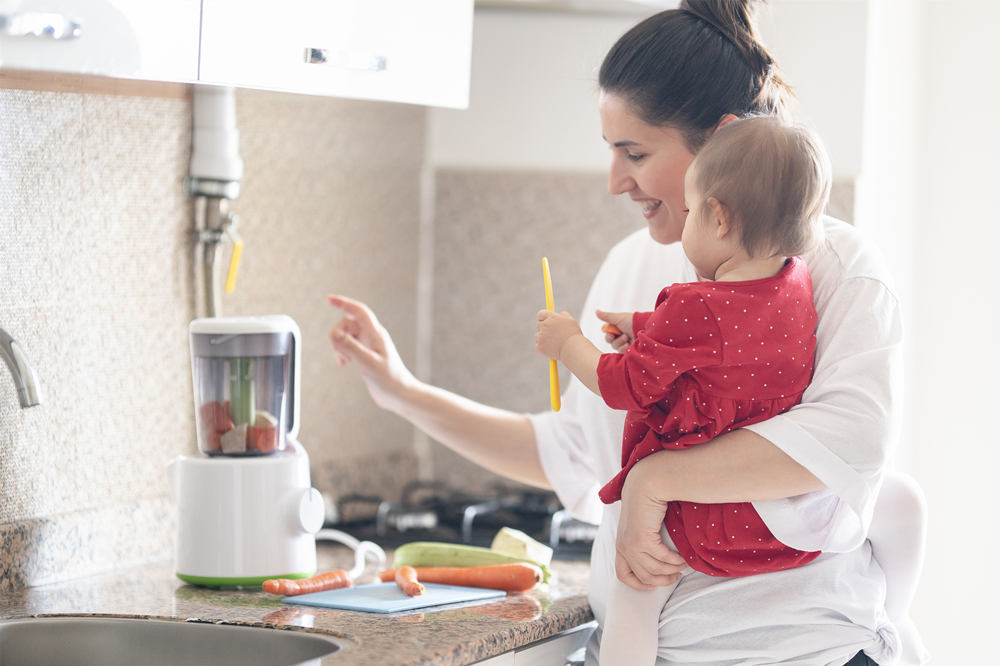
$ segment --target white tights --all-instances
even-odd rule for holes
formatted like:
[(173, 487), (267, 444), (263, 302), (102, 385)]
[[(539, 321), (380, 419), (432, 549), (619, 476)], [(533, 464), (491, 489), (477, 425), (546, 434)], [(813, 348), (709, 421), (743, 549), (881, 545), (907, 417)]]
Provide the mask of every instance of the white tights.
[(886, 580), (886, 611), (899, 633), (902, 645), (902, 658), (900, 663), (904, 665), (921, 663), (923, 650), (921, 641), (909, 615), (909, 608), (915, 593), (923, 564), (926, 532), (926, 501), (923, 492), (914, 479), (902, 473), (888, 472), (878, 496), (869, 533), (873, 556), (883, 570)]
[[(600, 664), (616, 665), (653, 666), (656, 661), (659, 642), (659, 622), (662, 610), (678, 583), (645, 591), (634, 590), (616, 578), (608, 585), (605, 617), (600, 644)], [(659, 533), (664, 544), (675, 550), (664, 526)], [(682, 575), (691, 572), (689, 566)]]

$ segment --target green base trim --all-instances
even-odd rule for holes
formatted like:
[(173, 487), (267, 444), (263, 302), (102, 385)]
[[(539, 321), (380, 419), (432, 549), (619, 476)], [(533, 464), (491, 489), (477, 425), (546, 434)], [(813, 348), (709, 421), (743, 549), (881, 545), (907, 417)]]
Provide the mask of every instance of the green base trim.
[(316, 570), (309, 572), (253, 577), (209, 577), (188, 575), (177, 572), (176, 576), (186, 583), (205, 587), (218, 588), (248, 588), (253, 587), (260, 588), (261, 584), (266, 580), (278, 578), (291, 579), (301, 579), (308, 578), (316, 574)]

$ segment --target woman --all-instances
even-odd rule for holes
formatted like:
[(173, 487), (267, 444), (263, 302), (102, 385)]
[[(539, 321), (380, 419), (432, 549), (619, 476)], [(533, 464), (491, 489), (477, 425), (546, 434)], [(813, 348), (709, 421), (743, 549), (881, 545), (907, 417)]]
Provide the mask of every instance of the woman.
[[(596, 490), (619, 471), (622, 418), (574, 380), (567, 389), (561, 411), (527, 416), (485, 406), (416, 380), (401, 362), (388, 334), (364, 305), (336, 295), (329, 300), (346, 314), (330, 335), (339, 362), (355, 361), (374, 400), (478, 464), (517, 480), (553, 490), (576, 517), (602, 523), (592, 556), (591, 604), (599, 623), (604, 623), (604, 584), (614, 575), (637, 590), (673, 583), (685, 562), (659, 540), (667, 501), (751, 502), (775, 536), (795, 549), (824, 551), (813, 563), (793, 570), (740, 579), (685, 576), (661, 615), (659, 661), (671, 664), (796, 664), (814, 666), (894, 663), (899, 641), (883, 610), (885, 579), (865, 538), (897, 426), (900, 314), (879, 260), (851, 226), (827, 218), (825, 244), (805, 257), (813, 277), (819, 322), (815, 376), (799, 407), (767, 421), (684, 451), (663, 451), (644, 458), (627, 476), (621, 503), (602, 508)], [(685, 0), (679, 9), (659, 13), (630, 30), (611, 49), (600, 71), (602, 130), (613, 154), (608, 187), (613, 194), (626, 194), (640, 206), (649, 228), (625, 239), (610, 251), (592, 286), (580, 324), (591, 341), (603, 338), (594, 312), (640, 310), (667, 284), (697, 279), (678, 242), (684, 223), (683, 185), (686, 169), (703, 142), (716, 128), (751, 114), (784, 115), (787, 90), (753, 29), (750, 0)], [(588, 651), (588, 664), (596, 660), (598, 631)]]

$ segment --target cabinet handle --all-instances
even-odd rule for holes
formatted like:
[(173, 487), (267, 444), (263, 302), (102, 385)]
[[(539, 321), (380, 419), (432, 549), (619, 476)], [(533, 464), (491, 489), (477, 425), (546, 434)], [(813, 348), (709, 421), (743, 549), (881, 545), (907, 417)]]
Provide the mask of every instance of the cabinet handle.
[(384, 71), (387, 67), (387, 60), (385, 56), (370, 53), (360, 52), (332, 51), (325, 49), (306, 47), (304, 51), (304, 61), (309, 64), (326, 64), (339, 68), (352, 70), (375, 71)]
[(43, 37), (55, 40), (67, 40), (80, 38), (82, 31), (82, 26), (79, 22), (71, 20), (62, 14), (38, 12), (20, 12), (8, 14), (0, 14), (0, 36), (20, 37), (29, 36)]

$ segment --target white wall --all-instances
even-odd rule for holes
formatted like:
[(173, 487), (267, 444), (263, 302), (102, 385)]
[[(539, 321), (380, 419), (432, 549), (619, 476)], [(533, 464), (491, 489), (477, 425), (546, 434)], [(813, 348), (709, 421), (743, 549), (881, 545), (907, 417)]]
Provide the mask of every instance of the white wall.
[[(607, 49), (642, 16), (506, 11), (479, 8), (475, 15), (470, 105), (467, 111), (432, 109), (429, 118), (430, 125), (428, 158), (434, 166), (483, 168), (554, 169), (604, 171), (610, 154), (601, 136), (597, 107), (597, 70)], [(795, 88), (802, 118), (815, 126), (827, 142), (836, 176), (854, 177), (860, 164), (867, 1), (863, 0), (773, 0), (758, 21), (761, 33)]]
[(873, 52), (867, 116), (869, 122), (857, 222), (880, 238), (897, 277), (906, 310), (907, 372), (902, 465), (916, 476), (928, 496), (929, 532), (926, 566), (912, 612), (936, 664), (995, 664), (996, 599), (1000, 589), (992, 570), (1000, 544), (993, 511), (1000, 501), (997, 471), (1000, 467), (1000, 436), (990, 418), (1000, 400), (1000, 361), (990, 346), (1000, 327), (1000, 299), (993, 284), (996, 249), (1000, 243), (1000, 219), (994, 202), (1000, 149), (1000, 128), (991, 116), (1000, 103), (996, 84), (1000, 63), (996, 48), (996, 26), (1000, 25), (1000, 4), (983, 0), (876, 0), (872, 5)]

